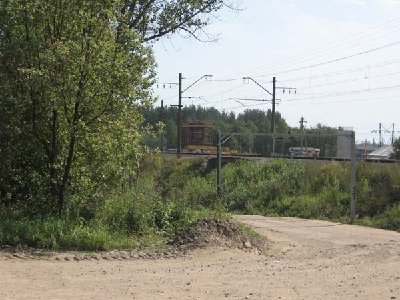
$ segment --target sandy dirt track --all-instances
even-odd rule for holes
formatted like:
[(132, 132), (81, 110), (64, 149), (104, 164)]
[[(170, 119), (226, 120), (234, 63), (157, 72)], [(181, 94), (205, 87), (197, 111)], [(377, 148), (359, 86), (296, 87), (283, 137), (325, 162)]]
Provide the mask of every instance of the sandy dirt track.
[(183, 257), (172, 259), (111, 259), (68, 261), (34, 257), (13, 257), (5, 252), (0, 252), (0, 299), (400, 299), (400, 233), (320, 221), (306, 220), (291, 218), (273, 218), (257, 216), (237, 216), (237, 220), (253, 226), (256, 230), (267, 237), (270, 242), (267, 256), (251, 253), (246, 253), (241, 250), (224, 248), (211, 248), (196, 250)]

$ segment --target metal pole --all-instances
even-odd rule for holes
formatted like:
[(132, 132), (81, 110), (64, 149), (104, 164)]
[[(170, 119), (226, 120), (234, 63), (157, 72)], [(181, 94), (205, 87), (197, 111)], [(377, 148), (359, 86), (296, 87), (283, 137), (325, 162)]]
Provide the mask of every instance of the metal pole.
[[(162, 132), (161, 130), (160, 139), (160, 150), (162, 154), (163, 152), (164, 136), (163, 130)], [(165, 101), (161, 100), (161, 114), (160, 118), (162, 123), (164, 123), (164, 102)]]
[(182, 73), (179, 73), (178, 83), (179, 89), (178, 104), (178, 108), (177, 127), (177, 158), (180, 158), (181, 156), (182, 147), (181, 142), (182, 142), (181, 135), (181, 121), (182, 95)]
[[(272, 133), (275, 134), (275, 109), (276, 91), (276, 77), (273, 77), (273, 81), (272, 100), (272, 114), (271, 125)], [(274, 157), (275, 153), (275, 136), (273, 136), (272, 139), (272, 157)]]
[(393, 122), (392, 127), (392, 134), (391, 141), (391, 145), (394, 146), (394, 137), (395, 129), (395, 125)]
[(354, 130), (351, 134), (352, 141), (351, 144), (351, 202), (350, 206), (351, 212), (351, 223), (353, 224), (356, 218), (357, 192), (357, 188), (356, 171), (356, 167), (355, 146), (355, 134)]
[(301, 143), (301, 155), (303, 155), (303, 147), (304, 131), (304, 124), (305, 122), (304, 117), (301, 117), (300, 122), (299, 121), (300, 125)]
[(222, 188), (221, 177), (221, 158), (222, 154), (221, 139), (221, 134), (220, 130), (218, 130), (218, 134), (217, 151), (217, 194), (220, 195), (221, 195)]

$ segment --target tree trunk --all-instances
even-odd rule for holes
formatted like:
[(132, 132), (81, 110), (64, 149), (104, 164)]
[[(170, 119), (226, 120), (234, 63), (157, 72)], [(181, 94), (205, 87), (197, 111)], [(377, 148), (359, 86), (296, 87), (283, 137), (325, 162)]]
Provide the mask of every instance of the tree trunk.
[(74, 111), (72, 120), (70, 124), (70, 139), (68, 145), (68, 152), (64, 166), (64, 169), (61, 183), (59, 187), (58, 194), (58, 211), (60, 219), (66, 206), (65, 200), (69, 181), (71, 168), (73, 162), (76, 140), (76, 135), (77, 127), (80, 115), (79, 111), (83, 93), (84, 85), (84, 74), (81, 70), (80, 79), (78, 85), (78, 89), (75, 103), (74, 107)]

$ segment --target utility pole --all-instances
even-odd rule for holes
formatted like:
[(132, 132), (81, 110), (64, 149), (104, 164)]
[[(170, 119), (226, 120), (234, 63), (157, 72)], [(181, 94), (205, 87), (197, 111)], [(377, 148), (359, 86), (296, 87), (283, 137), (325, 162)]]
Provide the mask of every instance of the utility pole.
[(307, 121), (305, 121), (304, 117), (301, 117), (300, 122), (299, 120), (300, 125), (301, 137), (301, 151), (303, 155), (303, 140), (305, 132), (304, 123), (307, 123)]
[[(276, 92), (276, 77), (273, 77), (273, 83), (272, 102), (272, 111), (271, 126), (272, 132), (274, 135), (276, 131), (275, 128), (275, 110)], [(275, 155), (275, 137), (273, 134), (272, 140), (273, 138), (272, 149), (272, 157), (276, 156)]]
[(356, 218), (357, 204), (357, 186), (356, 171), (356, 167), (355, 146), (355, 133), (356, 132), (352, 131), (351, 136), (352, 141), (351, 144), (351, 200), (350, 205), (351, 223), (353, 224)]
[[(243, 77), (243, 80), (250, 80), (252, 81), (262, 89), (272, 96), (272, 106), (271, 129), (271, 133), (274, 134), (275, 132), (275, 77), (273, 77), (273, 91), (272, 93), (251, 77)], [(274, 136), (271, 138), (273, 139), (272, 146), (272, 156), (274, 156), (274, 152), (275, 142)]]
[(219, 129), (218, 128), (218, 133), (217, 152), (217, 193), (219, 197), (221, 194), (222, 189), (221, 174), (222, 165), (221, 164), (222, 149), (221, 138), (221, 133)]
[(378, 144), (379, 148), (382, 147), (383, 143), (382, 132), (382, 123), (379, 123), (379, 129), (377, 130), (372, 130), (371, 133), (378, 133), (379, 135), (379, 142)]
[(181, 121), (182, 95), (182, 73), (179, 73), (178, 78), (178, 90), (179, 88), (178, 95), (178, 107), (177, 126), (177, 158), (180, 158), (181, 156), (182, 147), (181, 146), (182, 139), (181, 138)]
[(395, 129), (395, 125), (393, 122), (392, 126), (392, 130), (391, 143), (392, 147), (394, 144), (394, 139)]
[[(275, 143), (276, 123), (276, 89), (282, 89), (285, 93), (285, 89), (289, 90), (289, 94), (291, 90), (294, 90), (296, 94), (296, 90), (295, 88), (287, 87), (276, 87), (276, 77), (273, 77), (273, 81), (272, 82), (273, 84), (272, 93), (269, 91), (258, 82), (251, 77), (243, 77), (244, 80), (250, 80), (252, 81), (262, 89), (272, 96), (272, 108), (271, 113), (272, 111), (271, 122), (272, 143), (272, 157), (275, 156)], [(269, 101), (267, 100), (261, 100), (264, 101)], [(259, 100), (254, 100), (257, 101), (261, 101)], [(251, 100), (253, 99), (249, 99), (247, 100)]]
[(176, 106), (178, 107), (177, 126), (177, 158), (180, 158), (182, 154), (182, 141), (181, 120), (181, 110), (183, 106), (182, 105), (182, 98), (194, 98), (192, 97), (184, 97), (182, 96), (184, 92), (185, 92), (197, 83), (204, 78), (208, 78), (213, 76), (211, 75), (204, 75), (199, 78), (186, 88), (186, 89), (182, 90), (182, 80), (183, 78), (182, 73), (179, 73), (178, 78), (178, 105), (170, 105), (172, 106)]
[[(162, 123), (164, 123), (164, 102), (165, 101), (161, 100), (161, 107), (160, 118)], [(164, 134), (162, 130), (161, 132), (160, 137), (160, 150), (162, 154), (163, 152), (164, 138)]]
[(277, 87), (276, 84), (276, 77), (273, 77), (273, 90), (272, 109), (272, 126), (271, 126), (273, 129), (273, 149), (272, 156), (275, 156), (275, 141), (276, 143), (275, 137), (276, 129), (275, 131), (276, 125), (276, 115), (275, 111), (276, 97), (276, 89), (280, 89), (284, 91), (282, 92), (285, 93), (285, 90), (288, 90), (290, 95), (290, 93), (293, 89), (295, 94), (296, 92), (297, 94), (297, 90), (296, 88), (288, 87)]

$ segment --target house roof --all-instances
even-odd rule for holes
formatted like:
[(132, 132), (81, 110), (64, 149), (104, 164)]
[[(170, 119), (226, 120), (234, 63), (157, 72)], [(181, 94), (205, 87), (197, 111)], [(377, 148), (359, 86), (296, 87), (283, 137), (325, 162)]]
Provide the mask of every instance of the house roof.
[(376, 150), (368, 154), (368, 157), (375, 158), (390, 158), (391, 155), (394, 151), (393, 146), (389, 146), (391, 145), (387, 146), (383, 146)]

